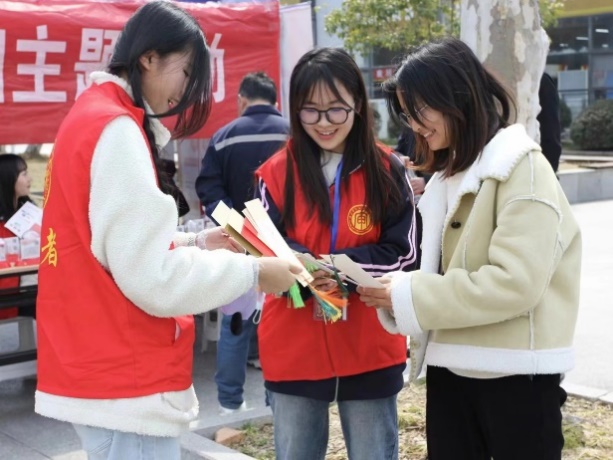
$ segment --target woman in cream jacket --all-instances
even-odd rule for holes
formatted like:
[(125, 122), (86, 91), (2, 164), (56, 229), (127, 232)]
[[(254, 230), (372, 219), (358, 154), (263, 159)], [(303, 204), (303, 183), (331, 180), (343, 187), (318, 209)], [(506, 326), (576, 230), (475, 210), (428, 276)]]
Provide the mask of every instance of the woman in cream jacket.
[(573, 367), (572, 343), (578, 308), (581, 250), (580, 232), (564, 193), (538, 144), (531, 140), (522, 125), (509, 125), (512, 102), (504, 88), (483, 67), (471, 50), (459, 40), (449, 39), (419, 47), (407, 56), (393, 78), (384, 85), (391, 113), (415, 131), (423, 171), (435, 173), (418, 205), (424, 221), (421, 271), (396, 274), (381, 279), (386, 289), (358, 288), (364, 302), (378, 308), (379, 320), (389, 332), (411, 336), (412, 380), (420, 374), (423, 363), (427, 365), (427, 434), (429, 459), (560, 459), (563, 442), (560, 407), (566, 396), (560, 385), (561, 375)]

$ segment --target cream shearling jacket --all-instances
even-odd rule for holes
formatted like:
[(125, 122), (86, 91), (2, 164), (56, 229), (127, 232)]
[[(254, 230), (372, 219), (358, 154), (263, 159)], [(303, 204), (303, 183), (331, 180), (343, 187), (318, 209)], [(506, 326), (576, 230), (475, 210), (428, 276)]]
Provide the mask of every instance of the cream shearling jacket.
[(393, 274), (391, 291), (393, 314), (381, 309), (377, 311), (382, 325), (391, 333), (400, 333), (411, 337), (411, 381), (418, 377), (424, 364), (470, 371), (512, 374), (550, 374), (567, 372), (575, 365), (572, 344), (578, 310), (581, 251), (580, 230), (559, 182), (537, 144), (529, 138), (523, 126), (513, 125), (501, 131), (489, 142), (476, 162), (468, 169), (447, 209), (447, 184), (438, 172), (431, 180), (419, 203), (423, 221), (422, 260), (420, 271)]

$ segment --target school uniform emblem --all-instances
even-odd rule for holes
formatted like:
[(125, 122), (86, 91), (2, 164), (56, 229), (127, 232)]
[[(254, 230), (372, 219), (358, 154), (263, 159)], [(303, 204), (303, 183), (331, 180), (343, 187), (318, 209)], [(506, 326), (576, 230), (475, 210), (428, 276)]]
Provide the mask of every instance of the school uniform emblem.
[(354, 205), (349, 211), (347, 217), (347, 223), (351, 232), (357, 235), (364, 235), (373, 229), (373, 221), (371, 213), (367, 206), (363, 205)]

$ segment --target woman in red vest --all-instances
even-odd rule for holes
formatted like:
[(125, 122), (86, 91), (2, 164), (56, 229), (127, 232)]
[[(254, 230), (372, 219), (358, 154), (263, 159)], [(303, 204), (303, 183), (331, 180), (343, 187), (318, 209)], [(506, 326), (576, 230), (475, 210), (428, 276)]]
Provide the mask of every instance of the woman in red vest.
[[(4, 154), (0, 156), (0, 238), (11, 238), (16, 236), (9, 230), (5, 228), (5, 224), (25, 202), (30, 201), (29, 194), (31, 183), (31, 179), (28, 174), (27, 165), (23, 158), (14, 154)], [(20, 277), (16, 277), (4, 278), (0, 278), (0, 289), (19, 287)], [(12, 318), (18, 314), (18, 308), (0, 309), (0, 319)], [(32, 315), (35, 313), (31, 312), (28, 314)]]
[(79, 97), (59, 129), (46, 177), (38, 299), (38, 382), (35, 411), (42, 415), (73, 423), (91, 459), (180, 459), (179, 436), (198, 415), (198, 404), (192, 384), (193, 315), (225, 305), (256, 288), (272, 293), (286, 289), (293, 283), (292, 271), (297, 269), (276, 258), (257, 259), (229, 251), (209, 251), (218, 248), (235, 249), (234, 243), (219, 229), (193, 234), (176, 234), (177, 210), (173, 197), (164, 193), (165, 182), (158, 169), (158, 151), (172, 136), (158, 118), (177, 115), (174, 136), (181, 137), (198, 132), (208, 117), (211, 101), (210, 54), (198, 22), (173, 2), (158, 1), (145, 4), (125, 24), (107, 71), (91, 74), (92, 86)]
[[(377, 144), (365, 86), (359, 69), (351, 57), (342, 49), (324, 48), (306, 53), (295, 66), (290, 83), (290, 116), (292, 137), (286, 148), (273, 156), (257, 170), (259, 194), (272, 219), (293, 249), (318, 257), (322, 254), (345, 254), (375, 277), (393, 270), (413, 270), (416, 257), (412, 227), (414, 215), (412, 196), (402, 163), (386, 148)], [(375, 311), (362, 303), (354, 290), (349, 295), (345, 318), (334, 323), (322, 321), (312, 297), (302, 309), (287, 308), (287, 299), (268, 296), (259, 330), (260, 358), (274, 416), (276, 453), (279, 460), (315, 460), (324, 458), (328, 440), (328, 410), (331, 402), (337, 402), (350, 459), (397, 459), (398, 453), (396, 396), (402, 387), (406, 358), (406, 340), (389, 334), (379, 324)], [(332, 284), (322, 271), (314, 272), (315, 286), (325, 290)]]

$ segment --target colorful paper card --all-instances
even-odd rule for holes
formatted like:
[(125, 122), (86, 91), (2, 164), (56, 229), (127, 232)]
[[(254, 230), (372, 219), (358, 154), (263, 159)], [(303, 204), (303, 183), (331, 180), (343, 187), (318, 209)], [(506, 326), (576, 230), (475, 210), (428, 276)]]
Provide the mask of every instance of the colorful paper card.
[[(254, 200), (244, 203), (247, 207), (243, 212), (247, 218), (242, 217), (236, 210), (230, 208), (224, 203), (220, 201), (211, 216), (216, 221), (240, 244), (254, 256), (276, 256), (299, 266), (303, 266), (280, 234), (259, 200)], [(313, 276), (303, 267), (303, 271), (295, 276), (300, 283), (305, 286), (313, 281)]]
[(300, 274), (295, 275), (297, 280), (305, 286), (313, 281), (313, 277), (303, 266), (297, 258), (292, 250), (287, 244), (277, 229), (259, 200), (255, 199), (245, 203), (251, 221), (262, 240), (266, 241), (266, 244), (273, 250), (277, 257), (281, 258), (304, 268)]
[(248, 245), (244, 247), (253, 255), (257, 257), (263, 256), (275, 256), (274, 252), (263, 242), (258, 237), (255, 231), (248, 221), (235, 210), (232, 209), (228, 217), (228, 225), (238, 232), (246, 241)]
[(222, 228), (229, 234), (242, 246), (253, 255), (257, 257), (263, 255), (254, 246), (250, 244), (248, 240), (240, 234), (240, 232), (233, 228), (230, 224), (231, 215), (233, 210), (226, 205), (223, 201), (220, 201), (213, 212), (211, 217), (217, 221)]

